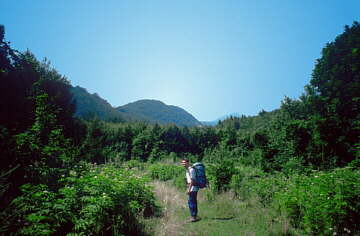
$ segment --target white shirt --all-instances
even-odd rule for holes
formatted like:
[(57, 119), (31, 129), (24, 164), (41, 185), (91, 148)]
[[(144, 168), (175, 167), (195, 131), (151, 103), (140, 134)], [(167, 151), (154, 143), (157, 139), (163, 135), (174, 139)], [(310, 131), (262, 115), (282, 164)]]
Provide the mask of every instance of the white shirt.
[[(191, 183), (191, 179), (196, 179), (196, 172), (194, 168), (190, 166), (186, 171), (186, 175), (187, 183), (189, 184)], [(190, 190), (191, 191), (198, 191), (199, 189), (200, 188), (196, 186), (192, 186)]]

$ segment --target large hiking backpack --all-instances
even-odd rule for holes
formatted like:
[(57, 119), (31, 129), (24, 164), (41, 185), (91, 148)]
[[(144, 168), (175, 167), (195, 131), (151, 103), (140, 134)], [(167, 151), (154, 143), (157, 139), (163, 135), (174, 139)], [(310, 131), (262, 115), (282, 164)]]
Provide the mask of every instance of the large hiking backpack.
[(192, 166), (195, 170), (196, 176), (195, 184), (194, 185), (200, 188), (204, 188), (206, 187), (207, 179), (206, 181), (205, 167), (202, 163), (198, 162), (197, 162), (192, 165)]

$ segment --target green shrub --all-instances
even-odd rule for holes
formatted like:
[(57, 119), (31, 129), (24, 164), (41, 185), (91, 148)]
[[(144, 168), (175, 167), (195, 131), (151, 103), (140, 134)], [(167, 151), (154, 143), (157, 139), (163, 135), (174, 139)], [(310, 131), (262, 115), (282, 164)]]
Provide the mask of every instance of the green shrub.
[(148, 168), (150, 177), (153, 179), (164, 181), (170, 180), (175, 178), (181, 175), (183, 176), (185, 175), (185, 171), (183, 167), (182, 166), (167, 164), (153, 164)]
[(179, 190), (184, 191), (187, 189), (187, 184), (185, 174), (185, 170), (182, 170), (182, 173), (177, 176), (176, 177), (172, 179), (172, 184), (179, 189)]
[(251, 151), (246, 155), (242, 155), (240, 159), (240, 162), (245, 165), (252, 166), (261, 166), (263, 162), (263, 153), (262, 149), (258, 148), (255, 148), (255, 149)]
[(308, 177), (303, 176), (298, 178), (294, 178), (288, 185), (286, 191), (277, 192), (275, 198), (280, 209), (286, 212), (291, 219), (293, 224), (303, 228), (309, 233), (316, 235), (354, 234), (359, 231), (360, 220), (360, 173), (347, 168), (337, 169), (330, 172), (316, 172)]
[(232, 177), (236, 172), (234, 161), (230, 159), (225, 159), (221, 161), (220, 160), (216, 163), (210, 164), (206, 166), (207, 170), (207, 178), (210, 186), (215, 192), (219, 192), (228, 190), (230, 188), (230, 184)]
[(145, 163), (141, 162), (138, 160), (133, 159), (135, 160), (130, 160), (126, 162), (123, 163), (123, 165), (125, 168), (130, 170), (131, 169), (136, 168), (140, 170), (144, 170)]
[(139, 231), (139, 224), (136, 217), (139, 213), (150, 214), (154, 209), (154, 197), (152, 191), (145, 184), (144, 180), (133, 175), (128, 171), (117, 169), (111, 166), (104, 166), (102, 167), (92, 166), (88, 172), (83, 173), (75, 171), (70, 171), (70, 176), (62, 179), (65, 186), (56, 192), (51, 192), (46, 185), (33, 185), (27, 184), (22, 186), (23, 195), (17, 198), (13, 202), (13, 219), (9, 227), (9, 231), (15, 231), (23, 235), (36, 235), (71, 234), (82, 235), (115, 234), (119, 235), (123, 234), (128, 235), (133, 234)]
[(293, 158), (289, 158), (282, 166), (282, 167), (281, 171), (285, 174), (289, 175), (297, 173), (304, 173), (306, 170), (303, 159), (299, 157), (291, 157)]
[(271, 203), (276, 192), (283, 191), (286, 187), (288, 179), (285, 175), (281, 173), (273, 174), (265, 174), (262, 170), (255, 168), (243, 166), (237, 169), (237, 173), (233, 175), (230, 186), (234, 191), (237, 197), (246, 200), (254, 197), (258, 197), (260, 201), (263, 205), (268, 205)]

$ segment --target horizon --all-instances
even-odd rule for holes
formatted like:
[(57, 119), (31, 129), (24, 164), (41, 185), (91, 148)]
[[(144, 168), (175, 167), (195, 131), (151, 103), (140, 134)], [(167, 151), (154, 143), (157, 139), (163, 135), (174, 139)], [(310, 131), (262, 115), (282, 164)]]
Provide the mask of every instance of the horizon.
[(64, 2), (58, 3), (43, 1), (25, 1), (20, 4), (5, 0), (0, 11), (0, 24), (5, 25), (5, 38), (14, 49), (21, 51), (28, 49), (40, 60), (46, 57), (60, 74), (66, 76), (73, 86), (83, 87), (90, 93), (96, 93), (115, 107), (145, 99), (158, 100), (166, 104), (181, 107), (200, 121), (213, 121), (233, 113), (249, 116), (258, 114), (261, 110), (270, 111), (279, 108), (284, 97), (297, 98), (303, 93), (305, 85), (309, 83), (316, 59), (320, 58), (322, 48), (343, 32), (345, 26), (359, 20), (360, 1), (347, 1), (346, 5), (340, 2), (310, 1), (295, 2), (267, 1), (228, 1), (224, 2), (210, 1), (191, 2), (141, 1), (111, 1), (104, 3), (89, 1)]

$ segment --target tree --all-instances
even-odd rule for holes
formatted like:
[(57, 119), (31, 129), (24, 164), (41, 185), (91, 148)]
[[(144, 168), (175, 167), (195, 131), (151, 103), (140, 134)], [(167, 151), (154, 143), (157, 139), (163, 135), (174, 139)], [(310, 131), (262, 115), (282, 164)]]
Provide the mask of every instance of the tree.
[(322, 51), (322, 57), (318, 59), (312, 74), (312, 78), (310, 84), (307, 88), (314, 114), (320, 117), (317, 123), (317, 129), (319, 130), (322, 140), (327, 144), (325, 148), (326, 155), (336, 158), (336, 162), (341, 165), (350, 162), (356, 158), (356, 150), (355, 146), (359, 143), (360, 127), (360, 23), (355, 21), (351, 27), (346, 26), (344, 32), (336, 38), (334, 42), (328, 43)]

